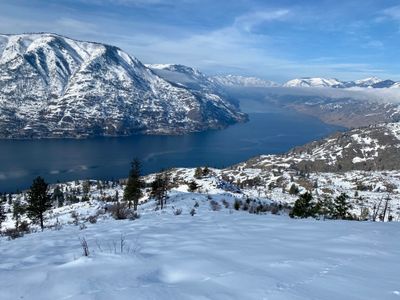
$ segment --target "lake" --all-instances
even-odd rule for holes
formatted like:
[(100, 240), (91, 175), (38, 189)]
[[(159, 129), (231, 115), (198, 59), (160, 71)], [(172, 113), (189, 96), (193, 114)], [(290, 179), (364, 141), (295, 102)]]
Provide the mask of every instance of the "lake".
[(35, 176), (42, 175), (48, 182), (67, 181), (77, 179), (108, 179), (126, 177), (128, 173), (131, 161), (135, 156), (142, 160), (144, 174), (171, 167), (189, 167), (202, 166), (225, 167), (245, 160), (260, 154), (275, 154), (285, 152), (291, 148), (325, 136), (342, 128), (322, 123), (318, 119), (293, 112), (273, 111), (260, 113), (251, 113), (249, 122), (231, 126), (223, 130), (198, 133), (182, 136), (142, 136), (120, 137), (101, 137), (84, 140), (64, 139), (32, 140), (0, 140), (0, 192), (11, 192), (28, 188)]

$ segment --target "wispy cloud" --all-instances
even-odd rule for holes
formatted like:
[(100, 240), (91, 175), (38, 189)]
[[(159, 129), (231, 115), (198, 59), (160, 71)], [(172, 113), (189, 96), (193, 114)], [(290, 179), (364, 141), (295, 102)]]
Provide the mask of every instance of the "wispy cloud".
[(382, 10), (382, 15), (393, 19), (400, 20), (400, 5), (396, 5), (398, 6), (393, 6)]
[[(345, 80), (374, 75), (399, 79), (400, 64), (392, 57), (397, 53), (400, 42), (393, 38), (393, 20), (400, 22), (400, 5), (386, 7), (377, 0), (364, 1), (358, 0), (338, 0), (333, 8), (331, 1), (271, 1), (255, 0), (222, 1), (208, 0), (60, 0), (49, 3), (41, 0), (16, 0), (12, 1), (0, 1), (0, 33), (14, 33), (40, 31), (56, 32), (74, 38), (98, 41), (116, 45), (147, 63), (181, 63), (191, 65), (210, 73), (230, 73), (259, 76), (270, 79), (281, 81), (294, 77), (313, 76), (338, 77)], [(392, 22), (372, 22), (376, 15)]]
[(277, 21), (281, 21), (288, 17), (290, 13), (290, 9), (277, 9), (279, 10), (274, 10), (258, 11), (242, 15), (236, 18), (234, 22), (234, 26), (240, 29), (242, 29), (250, 33), (254, 27), (261, 24), (268, 22)]

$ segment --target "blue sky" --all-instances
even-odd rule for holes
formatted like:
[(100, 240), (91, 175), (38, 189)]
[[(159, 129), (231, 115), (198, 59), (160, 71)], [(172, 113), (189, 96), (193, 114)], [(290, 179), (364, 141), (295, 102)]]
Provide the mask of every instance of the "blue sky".
[(0, 33), (39, 32), (55, 32), (75, 38), (109, 43), (120, 47), (146, 63), (180, 63), (196, 67), (209, 74), (226, 74), (253, 75), (272, 80), (283, 81), (296, 77), (314, 76), (339, 78), (346, 81), (371, 76), (400, 80), (400, 1), (383, 0), (335, 1), (294, 0), (290, 1), (246, 0), (227, 1), (223, 0), (11, 0), (1, 0), (0, 5)]

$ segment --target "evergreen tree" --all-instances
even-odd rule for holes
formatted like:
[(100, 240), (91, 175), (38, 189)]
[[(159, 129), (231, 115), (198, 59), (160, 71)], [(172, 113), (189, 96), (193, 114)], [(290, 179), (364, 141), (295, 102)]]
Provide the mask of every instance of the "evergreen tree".
[(199, 179), (203, 176), (203, 172), (201, 168), (199, 167), (197, 167), (195, 171), (194, 177), (197, 179)]
[(319, 200), (316, 205), (315, 210), (318, 215), (323, 216), (324, 220), (326, 218), (332, 218), (335, 213), (335, 207), (333, 201), (330, 197), (325, 196), (321, 199), (323, 200)]
[(343, 193), (340, 193), (342, 194), (337, 197), (336, 197), (334, 202), (335, 212), (335, 217), (339, 219), (345, 219), (349, 218), (349, 211), (351, 208), (351, 206), (349, 202), (348, 201), (349, 197), (347, 194)]
[(20, 224), (21, 218), (25, 212), (25, 206), (21, 204), (20, 200), (18, 198), (13, 204), (13, 218), (15, 221), (15, 228), (18, 229)]
[(144, 184), (140, 177), (141, 175), (141, 165), (139, 160), (135, 158), (131, 164), (131, 169), (129, 175), (127, 184), (124, 191), (124, 200), (128, 202), (128, 206), (130, 209), (133, 201), (134, 209), (136, 212), (139, 201), (139, 200), (142, 196), (142, 192), (141, 189), (144, 185)]
[(118, 202), (119, 200), (119, 192), (117, 189), (115, 192), (114, 202)]
[(296, 217), (303, 218), (307, 218), (315, 215), (315, 207), (312, 202), (313, 198), (311, 193), (310, 192), (306, 192), (299, 197), (299, 199), (297, 199), (291, 212), (289, 215), (293, 218)]
[(202, 172), (203, 177), (204, 176), (208, 176), (210, 173), (211, 172), (209, 168), (207, 166), (205, 167), (204, 168)]
[(82, 184), (82, 191), (85, 196), (89, 194), (90, 190), (90, 188), (91, 184), (89, 180), (85, 180)]
[(5, 207), (4, 209), (4, 205), (1, 201), (0, 204), (0, 231), (1, 233), (2, 224), (6, 219), (7, 215), (6, 217)]
[(29, 218), (34, 221), (39, 221), (42, 231), (44, 228), (44, 214), (51, 206), (51, 198), (48, 193), (48, 185), (42, 177), (38, 176), (38, 177), (34, 179), (33, 183), (28, 193), (28, 197), (27, 201), (28, 201), (27, 211)]
[(290, 188), (289, 190), (289, 194), (293, 195), (297, 195), (299, 192), (299, 190), (297, 186), (293, 183)]
[(61, 189), (59, 185), (57, 185), (54, 190), (52, 196), (52, 200), (56, 202), (57, 203), (57, 207), (62, 207), (64, 204), (64, 199), (65, 201), (64, 194), (61, 190)]
[(164, 206), (165, 203), (166, 205), (167, 193), (170, 179), (168, 173), (164, 171), (164, 172), (157, 174), (155, 180), (152, 182), (151, 187), (152, 189), (151, 194), (157, 201), (158, 199), (158, 203), (160, 206), (162, 210)]

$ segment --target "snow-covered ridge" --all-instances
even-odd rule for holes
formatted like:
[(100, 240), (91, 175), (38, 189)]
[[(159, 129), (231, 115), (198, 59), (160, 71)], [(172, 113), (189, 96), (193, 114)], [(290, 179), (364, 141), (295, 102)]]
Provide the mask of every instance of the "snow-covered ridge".
[(363, 79), (352, 81), (341, 81), (337, 79), (331, 78), (322, 78), (317, 77), (313, 78), (299, 78), (290, 80), (283, 84), (283, 87), (312, 87), (345, 88), (395, 88), (399, 87), (399, 83), (389, 79), (385, 80), (375, 77), (371, 77)]
[(277, 165), (289, 167), (306, 172), (340, 172), (358, 170), (374, 171), (383, 170), (400, 170), (400, 136), (400, 123), (388, 123), (386, 124), (379, 124), (351, 130), (346, 132), (339, 132), (319, 141), (312, 142), (303, 146), (296, 147), (284, 155), (273, 155), (261, 156), (250, 160), (243, 164), (251, 168), (265, 168), (269, 169)]
[(294, 79), (287, 82), (282, 86), (287, 87), (336, 87), (340, 85), (341, 83), (339, 80), (335, 79), (315, 78), (303, 78), (301, 79)]
[(135, 58), (116, 47), (103, 44), (75, 40), (51, 33), (36, 34), (0, 35), (0, 138), (61, 137), (74, 137), (100, 135), (126, 135), (138, 133), (153, 134), (178, 134), (222, 127), (245, 119), (244, 115), (222, 97), (212, 93), (196, 93), (188, 87), (174, 85), (158, 76)]

